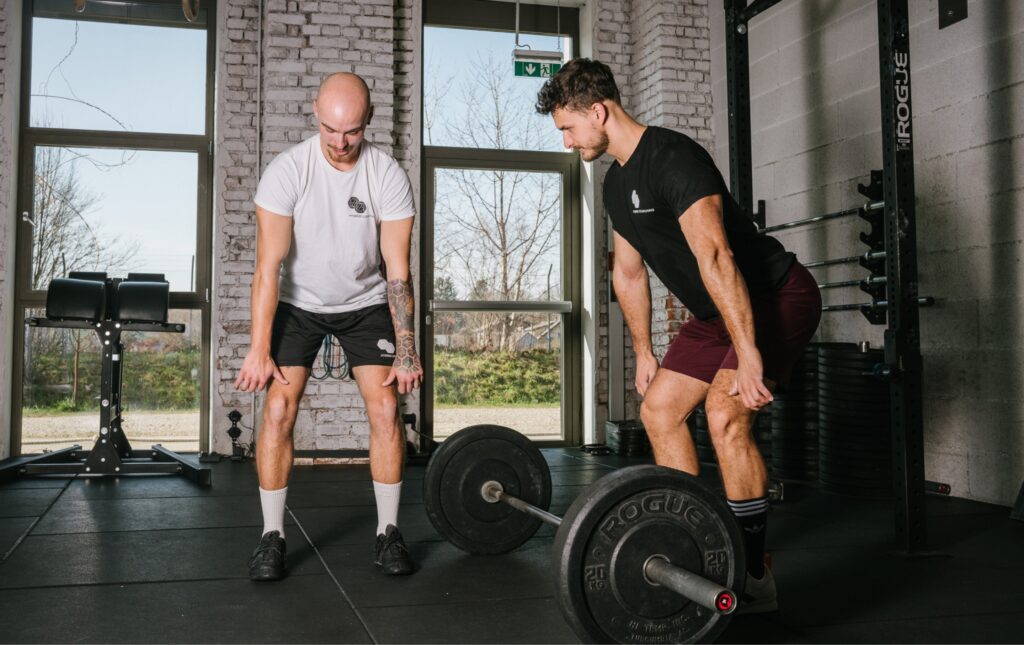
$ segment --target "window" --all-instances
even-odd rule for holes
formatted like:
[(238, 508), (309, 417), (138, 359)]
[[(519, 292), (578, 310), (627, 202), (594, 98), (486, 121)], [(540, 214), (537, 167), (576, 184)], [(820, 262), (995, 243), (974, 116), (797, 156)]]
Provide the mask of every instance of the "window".
[[(21, 148), (19, 166), (16, 297), (18, 310), (25, 318), (44, 315), (48, 282), (71, 271), (100, 271), (117, 278), (132, 272), (164, 274), (171, 286), (171, 322), (185, 322), (186, 334), (125, 334), (125, 434), (145, 446), (159, 442), (178, 450), (205, 449), (209, 351), (208, 332), (212, 226), (211, 203), (213, 3), (204, 3), (192, 22), (185, 18), (181, 3), (164, 0), (130, 0), (114, 3), (90, 2), (77, 14), (72, 0), (24, 0)], [(25, 325), (17, 336), (13, 446), (18, 454), (93, 442), (97, 431), (98, 342), (92, 333), (61, 329), (34, 329)]]
[[(423, 141), (425, 145), (423, 255), (427, 305), (424, 309), (427, 421), (438, 440), (474, 422), (506, 424), (538, 441), (559, 444), (578, 441), (580, 430), (578, 333), (580, 326), (578, 157), (562, 148), (562, 138), (549, 119), (535, 113), (536, 94), (546, 78), (516, 76), (512, 52), (517, 45), (515, 4), (477, 0), (438, 1), (425, 4)], [(524, 49), (565, 52), (563, 60), (571, 58), (578, 34), (578, 11), (573, 9), (521, 4), (518, 43)]]

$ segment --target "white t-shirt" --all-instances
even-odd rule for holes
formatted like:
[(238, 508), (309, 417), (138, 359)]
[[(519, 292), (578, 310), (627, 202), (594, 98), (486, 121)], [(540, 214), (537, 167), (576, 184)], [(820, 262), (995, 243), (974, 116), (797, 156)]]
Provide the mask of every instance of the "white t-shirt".
[(407, 175), (394, 159), (372, 143), (364, 140), (358, 162), (351, 171), (341, 171), (333, 167), (322, 153), (317, 134), (279, 154), (269, 165), (259, 183), (254, 200), (257, 205), (273, 213), (293, 217), (293, 241), (282, 266), (279, 299), (305, 310), (318, 313), (337, 313), (351, 311), (386, 302), (386, 284), (379, 245), (379, 222), (404, 219), (416, 215), (412, 189)]

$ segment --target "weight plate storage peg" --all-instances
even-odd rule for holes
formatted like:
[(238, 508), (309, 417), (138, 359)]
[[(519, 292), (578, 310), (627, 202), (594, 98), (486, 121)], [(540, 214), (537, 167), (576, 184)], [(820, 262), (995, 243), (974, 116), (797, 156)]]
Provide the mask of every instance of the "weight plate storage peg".
[[(565, 619), (584, 642), (659, 643), (712, 642), (727, 627), (733, 607), (723, 607), (736, 599), (732, 594), (714, 595), (711, 603), (694, 602), (651, 579), (660, 570), (670, 570), (675, 578), (687, 578), (682, 584), (696, 588), (741, 590), (746, 576), (742, 536), (724, 500), (693, 476), (656, 465), (626, 467), (602, 478), (574, 501), (558, 528), (553, 549), (555, 568), (555, 594)], [(718, 612), (703, 604), (717, 606)]]

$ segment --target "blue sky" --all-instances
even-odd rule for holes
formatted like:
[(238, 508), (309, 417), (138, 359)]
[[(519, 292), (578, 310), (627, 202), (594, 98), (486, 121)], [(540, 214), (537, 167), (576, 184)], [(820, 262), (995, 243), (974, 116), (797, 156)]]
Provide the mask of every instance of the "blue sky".
[[(33, 21), (32, 90), (34, 96), (30, 107), (33, 125), (86, 129), (203, 134), (206, 70), (206, 34), (203, 30), (183, 29), (37, 18)], [(128, 270), (166, 273), (175, 291), (189, 290), (195, 240), (197, 159), (193, 153), (136, 151), (124, 164), (121, 150), (78, 150), (88, 158), (74, 162), (81, 183), (100, 199), (83, 215), (91, 226), (119, 238), (121, 244), (137, 245), (136, 262), (130, 267), (103, 267), (118, 275)], [(456, 124), (467, 109), (459, 102), (459, 85), (479, 70), (474, 63), (490, 56), (507, 66), (511, 86), (526, 109), (528, 127), (537, 134), (541, 149), (561, 151), (561, 137), (548, 118), (534, 114), (531, 106), (544, 79), (513, 78), (514, 33), (427, 27), (425, 34), (425, 70), (442, 70), (456, 81), (444, 105), (445, 115)], [(557, 37), (520, 34), (520, 42), (535, 49), (556, 50), (562, 47)], [(88, 160), (118, 164), (111, 168), (99, 168)]]
[[(450, 75), (453, 82), (443, 109), (450, 121), (459, 122), (465, 113), (465, 107), (459, 100), (461, 85), (478, 73), (477, 62), (491, 56), (506, 68), (511, 84), (529, 115), (527, 120), (528, 126), (539, 134), (543, 150), (562, 151), (561, 137), (549, 117), (536, 114), (533, 109), (537, 93), (546, 79), (515, 77), (512, 54), (516, 41), (515, 33), (434, 27), (426, 26), (424, 33), (424, 81), (428, 93), (431, 85)], [(550, 51), (567, 50), (571, 45), (567, 38), (563, 50), (562, 39), (551, 36), (520, 34), (519, 43), (533, 49)], [(442, 132), (435, 132), (433, 137), (435, 145), (449, 145)]]
[[(31, 93), (63, 98), (32, 97), (31, 116), (33, 125), (87, 129), (202, 134), (205, 126), (206, 36), (205, 31), (34, 18)], [(138, 151), (122, 164), (122, 150), (77, 150), (89, 158), (74, 162), (81, 184), (100, 199), (83, 216), (107, 235), (119, 236), (120, 243), (137, 245), (136, 262), (130, 267), (97, 267), (121, 276), (127, 269), (165, 273), (176, 291), (188, 291), (195, 245), (198, 165), (194, 153)], [(89, 161), (118, 164), (103, 171)]]

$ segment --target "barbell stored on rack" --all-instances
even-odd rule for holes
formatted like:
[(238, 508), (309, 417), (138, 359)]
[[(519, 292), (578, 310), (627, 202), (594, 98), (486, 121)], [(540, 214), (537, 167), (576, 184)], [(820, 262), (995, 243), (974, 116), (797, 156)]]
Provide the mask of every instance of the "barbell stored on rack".
[(467, 427), (448, 438), (433, 454), (424, 479), (424, 498), (428, 516), (437, 530), (454, 545), (473, 554), (496, 554), (510, 551), (532, 537), (543, 523), (557, 527), (552, 554), (556, 598), (568, 623), (584, 642), (710, 642), (724, 630), (737, 603), (736, 591), (746, 580), (742, 535), (723, 499), (694, 477), (671, 469), (650, 465), (624, 467), (598, 480), (573, 502), (563, 519), (547, 511), (551, 498), (551, 475), (542, 453), (524, 435), (499, 425), (480, 425)]
[(839, 258), (821, 260), (802, 263), (805, 268), (813, 268), (856, 263), (860, 262), (865, 264), (880, 261), (885, 259), (887, 255), (885, 251), (870, 251), (860, 255), (850, 256)]
[(867, 287), (886, 284), (887, 280), (886, 276), (871, 276), (867, 278), (823, 283), (817, 285), (819, 289), (839, 288), (856, 286)]
[(856, 215), (860, 215), (881, 210), (885, 205), (883, 201), (865, 203), (860, 206), (789, 222), (771, 226), (764, 227), (761, 232), (768, 233), (808, 225), (814, 223)]
[[(875, 302), (865, 303), (856, 303), (833, 305), (826, 305), (822, 307), (822, 312), (835, 311), (864, 310), (866, 309), (875, 310), (887, 308), (889, 304), (887, 300), (880, 300)], [(935, 301), (933, 297), (928, 296), (924, 297), (918, 297), (915, 302), (919, 307), (926, 307), (934, 305)]]

